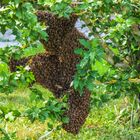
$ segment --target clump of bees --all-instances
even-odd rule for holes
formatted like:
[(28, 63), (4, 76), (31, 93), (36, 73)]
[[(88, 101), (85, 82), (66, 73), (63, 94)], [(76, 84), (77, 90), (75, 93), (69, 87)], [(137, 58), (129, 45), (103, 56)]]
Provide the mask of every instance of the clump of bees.
[(86, 39), (86, 37), (75, 28), (75, 24), (77, 20), (78, 17), (74, 14), (73, 14), (68, 18), (70, 19), (64, 18), (60, 18), (55, 15), (52, 14), (47, 12), (38, 11), (37, 14), (39, 21), (43, 21), (46, 23), (47, 27), (46, 32), (48, 33), (49, 37), (48, 41), (42, 40), (41, 41), (46, 51), (45, 53), (36, 55), (36, 56), (25, 58), (18, 60), (11, 59), (10, 63), (10, 67), (11, 71), (15, 71), (16, 70), (16, 66), (23, 65), (21, 66), (29, 65), (31, 69), (31, 70), (35, 76), (36, 81), (44, 87), (50, 89), (48, 90), (52, 91), (55, 97), (60, 98), (65, 94), (69, 94), (68, 105), (69, 103), (69, 109), (63, 114), (69, 118), (69, 123), (65, 124), (63, 124), (63, 128), (68, 132), (75, 134), (79, 132), (80, 128), (84, 123), (89, 112), (90, 96), (90, 95), (89, 91), (85, 89), (85, 90), (82, 96), (76, 91), (75, 91), (73, 87), (70, 87), (70, 85), (73, 80), (74, 75), (76, 71), (76, 66), (79, 62), (81, 58), (73, 52), (76, 48), (80, 48), (82, 47), (78, 40), (78, 39), (82, 38)]

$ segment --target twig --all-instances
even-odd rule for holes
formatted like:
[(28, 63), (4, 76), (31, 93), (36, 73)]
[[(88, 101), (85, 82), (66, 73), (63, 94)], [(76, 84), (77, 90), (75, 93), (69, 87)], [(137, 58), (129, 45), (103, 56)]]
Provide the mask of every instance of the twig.
[(37, 140), (42, 140), (50, 135), (50, 134), (56, 130), (56, 128), (52, 129), (51, 131), (47, 132), (42, 136)]
[(84, 2), (78, 2), (74, 1), (76, 2), (72, 2), (72, 4), (77, 5), (84, 4)]

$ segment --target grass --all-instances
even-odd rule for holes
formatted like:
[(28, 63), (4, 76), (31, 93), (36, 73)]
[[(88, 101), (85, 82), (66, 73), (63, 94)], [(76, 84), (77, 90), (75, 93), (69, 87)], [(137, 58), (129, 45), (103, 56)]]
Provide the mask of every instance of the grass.
[[(140, 127), (138, 126), (134, 126), (136, 127), (132, 128), (131, 129), (129, 121), (127, 121), (128, 117), (128, 115), (124, 115), (123, 117), (120, 117), (118, 121), (116, 121), (118, 116), (120, 115), (121, 110), (122, 110), (128, 107), (129, 105), (128, 99), (118, 99), (105, 104), (102, 107), (98, 108), (92, 106), (90, 113), (86, 121), (79, 134), (75, 136), (66, 132), (63, 130), (57, 130), (51, 133), (46, 139), (49, 140), (72, 140), (70, 139), (77, 140), (139, 140), (140, 136)], [(31, 123), (30, 121), (25, 118), (20, 118), (13, 122), (8, 122), (5, 124), (2, 122), (0, 125), (2, 127), (6, 127), (6, 128), (9, 133), (16, 132), (17, 139), (20, 140), (37, 140), (40, 136), (44, 135), (45, 131), (47, 131), (47, 121), (43, 123), (36, 121), (35, 123)], [(19, 89), (14, 93), (8, 96), (4, 94), (0, 94), (0, 105), (3, 105), (13, 109), (25, 110), (30, 104), (29, 97), (30, 90), (28, 89)], [(36, 85), (43, 93), (43, 94), (46, 99), (50, 96), (51, 96), (50, 92), (40, 86)]]

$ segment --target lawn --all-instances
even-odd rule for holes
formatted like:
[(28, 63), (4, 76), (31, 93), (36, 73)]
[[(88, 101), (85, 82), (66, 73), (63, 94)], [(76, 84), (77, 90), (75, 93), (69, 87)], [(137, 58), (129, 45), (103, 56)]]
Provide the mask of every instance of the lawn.
[[(132, 127), (128, 116), (131, 109), (128, 98), (119, 98), (121, 99), (113, 100), (109, 103), (105, 103), (100, 107), (96, 107), (92, 105), (91, 106), (90, 114), (89, 115), (84, 125), (78, 135), (75, 136), (64, 131), (63, 129), (59, 130), (55, 130), (48, 135), (45, 139), (48, 140), (72, 140), (70, 139), (77, 140), (139, 140), (140, 136), (140, 127), (137, 125), (133, 127)], [(0, 126), (5, 127), (5, 128), (9, 134), (16, 132), (16, 137), (18, 137), (14, 139), (23, 140), (35, 140), (39, 139), (42, 135), (44, 135), (48, 128), (47, 129), (47, 124), (48, 120), (47, 119), (45, 123), (38, 122), (40, 121), (34, 121), (36, 122), (32, 123), (28, 120), (25, 118), (20, 118), (16, 120), (14, 121), (16, 122), (6, 122), (8, 123), (1, 122)], [(22, 111), (26, 109), (30, 106), (32, 106), (32, 105), (29, 99), (30, 90), (21, 88), (12, 94), (8, 95), (8, 96), (4, 94), (0, 94), (0, 105), (2, 106), (6, 106), (13, 109), (18, 109)], [(52, 94), (47, 90), (38, 85), (33, 85), (42, 91), (45, 98), (47, 100)], [(3, 138), (2, 134), (0, 134), (1, 139)]]

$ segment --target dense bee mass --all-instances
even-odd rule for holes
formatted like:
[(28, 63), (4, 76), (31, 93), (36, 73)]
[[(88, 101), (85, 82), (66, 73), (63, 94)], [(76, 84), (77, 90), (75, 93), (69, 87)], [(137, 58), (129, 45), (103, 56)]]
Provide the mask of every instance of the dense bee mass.
[(84, 123), (87, 117), (89, 112), (90, 102), (90, 95), (89, 91), (85, 90), (83, 96), (82, 96), (77, 92), (76, 92), (73, 90), (72, 89), (69, 96), (69, 100), (68, 102), (69, 106), (69, 110), (65, 113), (66, 117), (67, 115), (69, 119), (69, 123), (67, 124), (63, 124), (63, 128), (68, 132), (75, 134), (77, 134), (78, 133), (80, 128)]
[(15, 60), (11, 59), (10, 63), (10, 67), (11, 71), (15, 71), (16, 70), (16, 66), (23, 65), (23, 66), (28, 65), (30, 66), (31, 70), (34, 74), (36, 79), (36, 82), (40, 83), (41, 85), (49, 89), (57, 97), (61, 97), (65, 93), (69, 94), (68, 105), (69, 103), (69, 109), (63, 114), (69, 117), (69, 123), (67, 124), (63, 124), (63, 128), (67, 131), (76, 134), (78, 133), (80, 128), (84, 123), (89, 111), (90, 94), (89, 91), (85, 90), (82, 96), (71, 87), (70, 86), (71, 82), (73, 81), (73, 77), (76, 71), (76, 64), (78, 64), (81, 58), (77, 55), (74, 53), (74, 49), (82, 47), (78, 40), (78, 39), (82, 38), (86, 39), (84, 35), (77, 30), (74, 26), (77, 19), (77, 15), (71, 15), (69, 19), (63, 18), (59, 18), (55, 15), (53, 15), (49, 13), (38, 12), (37, 15), (40, 21), (45, 21), (47, 28), (46, 30), (49, 36), (49, 39), (47, 43), (45, 40), (41, 40), (46, 50), (46, 53), (37, 55), (32, 57), (26, 58), (19, 60)]

